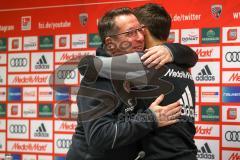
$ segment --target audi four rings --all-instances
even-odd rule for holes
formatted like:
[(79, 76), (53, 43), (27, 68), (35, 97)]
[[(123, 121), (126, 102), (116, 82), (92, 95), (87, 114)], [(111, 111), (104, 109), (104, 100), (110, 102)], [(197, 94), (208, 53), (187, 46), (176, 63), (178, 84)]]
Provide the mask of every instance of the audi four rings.
[(240, 62), (240, 52), (227, 52), (225, 56), (226, 61), (229, 62)]
[(74, 79), (76, 76), (76, 72), (73, 70), (59, 70), (58, 69), (57, 74), (58, 79)]
[(11, 68), (12, 67), (23, 67), (27, 66), (28, 62), (27, 58), (12, 58), (10, 61)]
[(57, 147), (60, 148), (69, 148), (72, 142), (72, 140), (70, 139), (58, 139), (56, 143)]
[(225, 134), (225, 139), (228, 141), (236, 142), (240, 142), (240, 131), (227, 131)]
[(27, 132), (27, 126), (22, 124), (13, 124), (9, 126), (9, 129), (10, 133), (18, 134), (17, 133), (19, 134), (20, 132), (22, 134)]

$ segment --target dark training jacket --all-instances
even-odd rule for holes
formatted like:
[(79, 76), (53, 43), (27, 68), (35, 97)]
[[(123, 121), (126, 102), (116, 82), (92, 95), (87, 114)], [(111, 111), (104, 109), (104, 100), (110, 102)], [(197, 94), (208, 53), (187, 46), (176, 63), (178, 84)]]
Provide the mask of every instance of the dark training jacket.
[[(121, 160), (131, 160), (136, 158), (138, 153), (143, 149), (145, 150), (146, 154), (150, 153), (147, 149), (152, 150), (146, 145), (145, 141), (140, 141), (148, 138), (152, 134), (161, 129), (157, 127), (157, 123), (155, 119), (155, 115), (148, 108), (150, 99), (142, 101), (138, 99), (136, 107), (133, 103), (123, 101), (124, 97), (120, 97), (118, 93), (116, 93), (116, 88), (109, 79), (98, 76), (90, 80), (85, 76), (81, 82), (81, 84), (77, 98), (77, 102), (79, 110), (79, 115), (76, 130), (72, 138), (72, 144), (67, 154), (67, 160)], [(180, 54), (185, 55), (183, 59), (178, 59), (174, 58), (174, 60), (185, 68), (194, 65), (197, 61), (197, 56), (190, 48), (183, 47), (179, 44), (167, 44), (175, 58), (175, 54)], [(103, 50), (97, 49), (97, 55), (103, 56), (104, 54)], [(141, 142), (145, 146), (141, 149)], [(169, 87), (165, 92), (170, 92)], [(168, 67), (162, 67), (167, 71)], [(176, 95), (182, 95), (181, 92)], [(193, 130), (191, 135), (195, 133)], [(171, 84), (171, 91), (173, 88)], [(188, 65), (184, 64), (188, 62)], [(189, 130), (192, 130), (191, 126)]]

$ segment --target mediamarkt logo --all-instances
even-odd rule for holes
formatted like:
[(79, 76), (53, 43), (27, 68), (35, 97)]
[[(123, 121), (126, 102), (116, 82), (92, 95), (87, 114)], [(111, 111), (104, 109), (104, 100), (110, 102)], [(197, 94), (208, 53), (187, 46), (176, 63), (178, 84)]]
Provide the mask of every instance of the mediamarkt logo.
[(16, 143), (15, 143), (12, 148), (12, 150), (23, 151), (39, 151), (37, 152), (42, 151), (46, 151), (47, 145), (47, 144), (42, 145), (38, 144), (33, 144), (35, 145), (31, 144), (21, 144), (23, 145)]
[(59, 129), (62, 130), (74, 130), (75, 129), (77, 125), (73, 123), (71, 124), (69, 124), (65, 122), (63, 123), (62, 123)]
[(240, 82), (240, 75), (237, 73), (233, 73), (229, 79), (228, 81), (231, 82), (231, 81), (234, 82)]
[(193, 80), (192, 79), (192, 77), (190, 73), (188, 72), (180, 71), (176, 71), (173, 69), (169, 69), (167, 72), (167, 74), (166, 72), (164, 76), (175, 77), (189, 79)]
[(24, 77), (17, 76), (13, 79), (12, 83), (23, 83), (21, 84), (28, 83), (41, 83), (45, 82), (43, 83), (47, 82), (48, 76), (42, 76), (44, 77), (37, 75), (36, 76)]
[(208, 50), (198, 49), (197, 48), (196, 52), (198, 56), (203, 57), (211, 57), (212, 55), (213, 49)]
[(211, 135), (211, 134), (213, 127), (210, 127), (204, 128), (201, 126), (196, 126), (196, 132), (197, 134), (206, 135)]
[(232, 153), (232, 154), (229, 158), (228, 160), (239, 160), (240, 159), (240, 155), (237, 153)]

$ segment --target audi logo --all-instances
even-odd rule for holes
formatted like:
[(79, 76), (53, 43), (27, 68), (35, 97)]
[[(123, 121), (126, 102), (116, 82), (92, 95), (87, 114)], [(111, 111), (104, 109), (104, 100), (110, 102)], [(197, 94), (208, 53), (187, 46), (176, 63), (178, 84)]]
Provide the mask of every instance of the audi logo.
[(240, 142), (240, 131), (227, 131), (225, 134), (225, 139), (228, 141), (236, 142)]
[(27, 62), (27, 58), (12, 58), (10, 61), (11, 68), (12, 67), (23, 67), (27, 66), (28, 60)]
[(57, 147), (60, 148), (65, 148), (65, 149), (70, 147), (71, 143), (72, 145), (72, 140), (68, 139), (58, 139), (56, 143)]
[(225, 56), (226, 61), (229, 62), (240, 62), (240, 52), (227, 52)]
[(13, 124), (9, 126), (9, 129), (10, 133), (19, 134), (23, 134), (27, 132), (27, 128), (26, 125), (17, 124)]
[(58, 69), (57, 74), (58, 79), (74, 79), (76, 75), (76, 74), (74, 70), (59, 70)]

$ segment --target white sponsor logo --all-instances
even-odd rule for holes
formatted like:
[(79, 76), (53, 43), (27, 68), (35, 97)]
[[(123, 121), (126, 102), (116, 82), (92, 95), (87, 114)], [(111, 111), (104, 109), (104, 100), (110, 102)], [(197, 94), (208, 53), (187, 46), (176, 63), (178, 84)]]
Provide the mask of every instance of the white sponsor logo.
[(16, 54), (8, 54), (8, 72), (29, 72), (29, 65), (30, 67), (29, 63), (30, 63), (29, 53), (22, 53), (18, 54), (14, 53)]
[(184, 44), (199, 44), (199, 29), (182, 29), (181, 32), (181, 43)]
[(6, 54), (1, 53), (0, 56), (0, 64), (6, 64)]
[(6, 130), (6, 120), (2, 119), (0, 119), (0, 130)]
[(240, 158), (240, 151), (230, 151), (222, 150), (222, 159), (225, 160), (239, 160)]
[(219, 160), (219, 141), (217, 140), (205, 140), (195, 139), (196, 144), (198, 149), (197, 155), (197, 159), (200, 160), (207, 160), (205, 159), (212, 160)]
[(240, 122), (240, 111), (239, 106), (222, 106), (222, 121), (225, 122)]
[(240, 68), (240, 46), (223, 46), (222, 53), (222, 67), (225, 68)]
[(55, 134), (55, 140), (54, 145), (55, 153), (60, 154), (65, 154), (67, 153), (72, 142), (72, 134)]
[(24, 37), (24, 50), (37, 50), (38, 48), (38, 37), (36, 36), (30, 36), (28, 37)]
[(36, 118), (37, 116), (37, 104), (33, 103), (24, 103), (23, 106), (23, 117), (30, 118)]
[(8, 110), (8, 117), (21, 117), (21, 104), (19, 103), (8, 103), (8, 108), (7, 106)]
[(50, 78), (51, 74), (20, 74), (22, 75), (19, 74), (15, 75), (9, 75), (8, 80), (8, 84), (11, 85), (48, 85), (52, 84), (52, 78), (50, 82)]
[(0, 159), (3, 160), (4, 160), (5, 156), (5, 154), (1, 154), (0, 152)]
[(52, 101), (53, 99), (53, 88), (49, 87), (39, 87), (39, 93), (38, 91), (39, 101)]
[(234, 84), (240, 84), (240, 71), (223, 71), (222, 74), (222, 79), (223, 83), (229, 84), (233, 83)]
[(38, 120), (32, 120), (31, 123), (31, 139), (38, 139), (51, 140), (53, 137), (53, 122), (50, 120), (44, 120), (46, 121)]
[(197, 105), (195, 105), (195, 120), (196, 122), (199, 121), (199, 106)]
[(199, 62), (192, 68), (191, 73), (192, 71), (192, 75), (196, 84), (202, 83), (206, 84), (211, 83), (217, 84), (215, 83), (220, 83), (220, 66), (219, 62)]
[(78, 107), (76, 103), (72, 103), (71, 106), (71, 118), (75, 118), (75, 120), (78, 116)]
[(21, 30), (25, 31), (26, 30), (31, 30), (31, 16), (24, 16), (22, 17), (21, 18)]
[(222, 30), (223, 31), (222, 36), (222, 42), (225, 43), (239, 43), (240, 41), (240, 27), (223, 27)]
[(6, 151), (6, 145), (5, 147), (6, 141), (6, 133), (0, 132), (0, 151)]
[(190, 73), (188, 72), (180, 71), (176, 71), (173, 69), (168, 69), (168, 70), (165, 74), (164, 76), (172, 77), (177, 78), (175, 77), (179, 78), (183, 78), (192, 80), (192, 77)]
[(222, 145), (223, 147), (227, 147), (240, 148), (239, 142), (240, 144), (240, 135), (239, 137), (240, 131), (240, 126), (238, 125), (222, 125)]
[(57, 118), (69, 118), (70, 116), (70, 105), (65, 103), (58, 103), (60, 104), (56, 103), (55, 102), (54, 109), (55, 114), (54, 117)]
[(183, 21), (189, 21), (187, 22), (192, 21), (200, 21), (201, 19), (202, 14), (201, 16), (201, 14), (193, 13), (189, 13), (185, 14), (175, 14), (170, 17), (172, 17), (172, 21), (180, 22)]
[(38, 24), (38, 28), (41, 29), (51, 29), (53, 30), (63, 28), (69, 28), (71, 27), (71, 23), (72, 22), (68, 21), (64, 20), (66, 21), (54, 22), (39, 22)]
[(207, 59), (220, 58), (220, 47), (218, 46), (214, 46), (216, 47), (192, 47), (192, 48), (196, 53), (198, 55), (199, 59)]
[(36, 101), (37, 99), (37, 88), (35, 87), (23, 87), (23, 101)]
[(67, 121), (55, 120), (55, 131), (64, 132), (72, 132), (70, 133), (74, 132), (77, 125), (77, 122), (75, 121)]
[(13, 31), (15, 28), (15, 26), (13, 25), (0, 25), (0, 32), (2, 32)]
[(42, 155), (38, 155), (38, 160), (53, 160), (53, 157), (52, 156)]
[(6, 85), (6, 67), (0, 67), (1, 72), (0, 77), (0, 85)]
[(22, 157), (23, 160), (37, 160), (37, 159), (36, 155), (31, 155), (23, 154)]
[(65, 52), (56, 52), (55, 56), (56, 54), (55, 61), (58, 63), (64, 63), (68, 61), (70, 62), (74, 62), (79, 63), (79, 62), (84, 56), (89, 55), (95, 55), (96, 53), (96, 51), (67, 51), (69, 52), (63, 51)]
[(28, 139), (29, 137), (29, 121), (27, 120), (12, 119), (7, 121), (7, 129), (8, 127), (7, 132), (8, 138), (17, 139)]
[(181, 115), (183, 116), (187, 116), (192, 118), (196, 117), (195, 116), (193, 105), (193, 101), (191, 93), (188, 86), (185, 89), (184, 93), (183, 93), (181, 98), (179, 99), (181, 106), (182, 104), (182, 108)]
[(171, 29), (170, 32), (168, 39), (168, 42), (173, 43), (179, 43), (179, 30), (177, 29)]
[[(71, 87), (71, 101), (76, 102), (78, 92), (79, 88), (80, 87)], [(80, 74), (79, 76), (81, 76)]]
[(31, 67), (31, 71), (40, 72), (44, 72), (53, 71), (53, 52), (34, 52), (36, 53), (32, 53), (32, 57), (31, 60), (32, 58)]
[(219, 132), (220, 130), (219, 125), (213, 125), (203, 124), (199, 125), (201, 124), (196, 124), (196, 134), (195, 136), (211, 137), (218, 137), (220, 136), (220, 132)]
[(73, 34), (72, 37), (72, 47), (73, 49), (80, 48), (87, 48), (87, 34)]
[(0, 87), (0, 101), (6, 101), (6, 87)]
[(209, 87), (202, 87), (201, 94), (201, 102), (220, 102), (220, 88), (218, 87), (213, 87), (207, 86)]
[(195, 102), (199, 102), (199, 87), (197, 86), (195, 86)]
[(8, 39), (8, 50), (11, 51), (21, 51), (22, 49), (22, 37), (11, 37), (9, 38)]
[(66, 65), (58, 66), (59, 65), (55, 66), (55, 84), (67, 84), (71, 85), (76, 84), (76, 86), (79, 82), (78, 83), (79, 77), (78, 79), (79, 75), (78, 69), (76, 65)]
[(56, 35), (55, 38), (55, 48), (58, 49), (69, 49), (70, 47), (70, 35)]
[(38, 153), (51, 153), (51, 155), (53, 151), (52, 144), (51, 142), (36, 142), (30, 141), (32, 142), (26, 141), (11, 141), (9, 140), (7, 144), (8, 151), (11, 152), (21, 152)]

